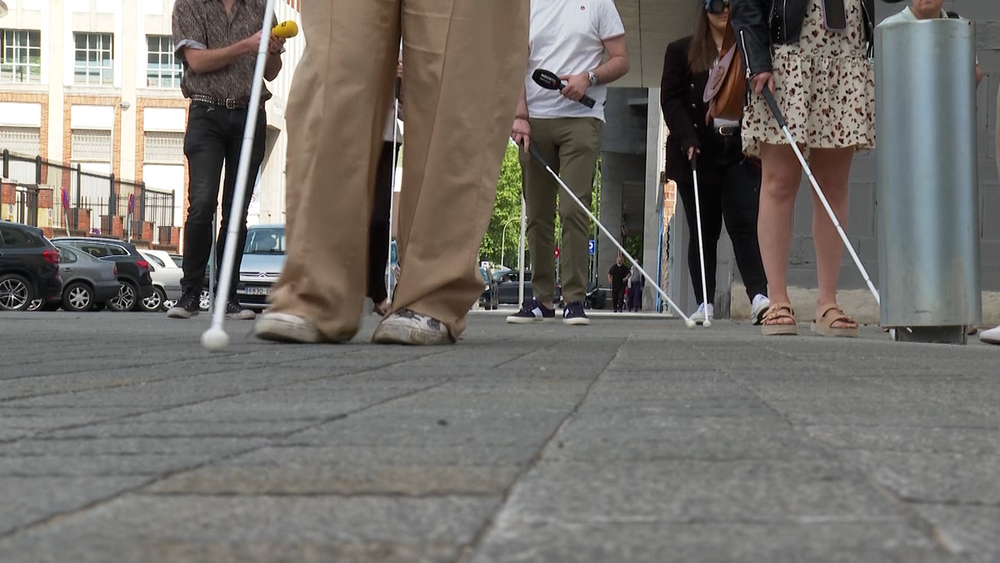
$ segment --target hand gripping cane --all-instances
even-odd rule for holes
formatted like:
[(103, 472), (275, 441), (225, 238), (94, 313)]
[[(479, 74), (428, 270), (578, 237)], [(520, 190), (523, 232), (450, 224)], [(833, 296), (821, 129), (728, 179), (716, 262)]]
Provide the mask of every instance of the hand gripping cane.
[(267, 55), (268, 44), (271, 33), (270, 26), (274, 12), (274, 0), (267, 0), (262, 26), (261, 39), (259, 46), (240, 156), (232, 206), (229, 211), (230, 217), (219, 282), (216, 294), (222, 298), (214, 304), (211, 327), (203, 333), (201, 340), (203, 346), (209, 350), (216, 351), (224, 349), (229, 343), (229, 338), (223, 328), (224, 318), (227, 306), (234, 264), (240, 224), (236, 219), (242, 219), (242, 212), (249, 173), (250, 159), (254, 140), (258, 110), (263, 86), (263, 78)]
[(791, 133), (771, 91), (766, 86), (763, 90), (763, 96), (799, 161), (803, 169), (806, 173), (813, 189), (821, 201), (828, 215), (835, 226), (842, 240), (867, 284), (878, 305), (880, 302), (880, 295), (870, 278), (866, 269), (855, 251), (818, 183)]
[(538, 151), (534, 145), (529, 145), (529, 152), (542, 167), (546, 169), (563, 189), (565, 194), (569, 196), (578, 206), (586, 212), (588, 216), (630, 262), (634, 265), (649, 284), (654, 287), (663, 299), (684, 319), (685, 325), (689, 328), (694, 328), (697, 323), (686, 315), (681, 310), (659, 286), (651, 277), (604, 226), (591, 211), (582, 202), (553, 170)]

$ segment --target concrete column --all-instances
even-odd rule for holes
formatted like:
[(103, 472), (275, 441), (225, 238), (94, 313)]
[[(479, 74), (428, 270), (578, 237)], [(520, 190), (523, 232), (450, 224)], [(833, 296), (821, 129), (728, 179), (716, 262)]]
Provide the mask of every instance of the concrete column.
[[(659, 103), (660, 92), (659, 88), (650, 88), (648, 92), (648, 103), (646, 141), (646, 172), (644, 206), (644, 228), (642, 264), (644, 270), (657, 282), (657, 266), (660, 261), (660, 228), (660, 210), (663, 204), (663, 189), (662, 176), (665, 166), (664, 156), (665, 132), (662, 116), (662, 110)], [(654, 311), (657, 293), (655, 287), (647, 281), (643, 293), (643, 311)]]
[(669, 226), (669, 260), (668, 265), (670, 282), (667, 293), (677, 306), (681, 308), (685, 314), (689, 314), (695, 310), (697, 303), (692, 288), (688, 267), (687, 252), (690, 236), (683, 203), (678, 195), (675, 212)]
[(71, 13), (66, 8), (64, 0), (51, 0), (42, 6), (43, 27), (41, 39), (43, 43), (42, 56), (47, 65), (43, 69), (43, 77), (47, 71), (48, 103), (48, 114), (43, 114), (42, 128), (47, 128), (47, 155), (50, 160), (59, 161), (63, 160), (63, 147), (69, 132), (64, 130), (64, 100), (65, 64), (72, 64), (72, 59), (66, 60), (65, 53), (67, 36), (71, 31), (67, 28), (71, 19)]
[(121, 28), (120, 41), (116, 42), (116, 50), (121, 60), (120, 64), (116, 64), (116, 71), (121, 70), (121, 100), (132, 105), (129, 110), (121, 112), (120, 127), (120, 145), (115, 159), (119, 162), (120, 177), (130, 181), (136, 178), (136, 148), (138, 139), (137, 130), (137, 117), (139, 110), (136, 103), (137, 85), (139, 79), (136, 61), (140, 52), (145, 53), (146, 37), (138, 37), (138, 2), (123, 2), (120, 18), (121, 24), (116, 23), (116, 28)]

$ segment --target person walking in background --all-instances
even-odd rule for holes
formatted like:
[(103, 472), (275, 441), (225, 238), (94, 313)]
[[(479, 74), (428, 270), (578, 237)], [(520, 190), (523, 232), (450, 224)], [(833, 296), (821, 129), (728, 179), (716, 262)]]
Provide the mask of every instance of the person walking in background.
[(630, 272), (629, 267), (623, 264), (623, 256), (619, 254), (614, 265), (611, 266), (608, 273), (608, 281), (612, 288), (613, 304), (613, 311), (616, 313), (624, 311), (625, 294), (628, 280), (630, 276)]
[[(532, 143), (586, 207), (590, 208), (596, 165), (601, 145), (607, 85), (627, 74), (630, 65), (622, 21), (612, 0), (536, 0), (531, 3), (530, 46), (529, 66), (512, 130), (512, 139), (525, 149), (521, 154), (527, 221), (526, 234), (531, 255), (533, 299), (523, 303), (520, 312), (506, 318), (510, 323), (527, 323), (554, 317), (555, 269), (555, 241), (554, 228), (559, 185), (526, 151)], [(589, 264), (590, 217), (570, 198), (558, 197), (558, 210), (563, 224), (562, 289), (566, 304), (563, 313), (563, 323), (571, 325), (586, 325), (590, 322), (584, 310)], [(560, 94), (540, 87), (530, 77), (536, 69), (545, 69), (560, 75), (565, 85)], [(585, 94), (596, 101), (592, 109), (578, 102)], [(609, 59), (602, 63), (602, 57), (606, 52)]]
[(406, 69), (404, 105), (408, 149), (399, 204), (398, 252), (402, 270), (389, 310), (371, 337), (375, 343), (424, 345), (453, 344), (465, 330), (468, 312), (484, 289), (476, 257), (489, 221), (527, 59), (529, 6), (527, 0), (438, 0), (423, 2), (375, 2), (371, 0), (303, 1), (302, 19), (307, 45), (295, 74), (288, 105), (287, 260), (264, 313), (255, 328), (257, 338), (292, 343), (346, 342), (357, 334), (365, 298), (370, 225), (376, 169), (382, 146), (385, 111), (390, 105), (401, 35)]
[[(791, 243), (793, 210), (802, 175), (801, 165), (761, 94), (765, 88), (772, 91), (792, 133), (803, 149), (812, 170), (839, 222), (847, 225), (849, 176), (854, 153), (875, 146), (874, 107), (874, 70), (869, 57), (874, 41), (874, 0), (845, 0), (845, 14), (824, 14), (824, 0), (738, 0), (732, 3), (732, 24), (739, 38), (752, 91), (742, 124), (742, 138), (745, 155), (762, 159), (762, 181), (758, 219), (758, 237), (771, 303), (762, 322), (763, 335), (797, 335), (797, 323), (787, 290), (787, 270)], [(838, 233), (817, 195), (813, 193), (813, 236), (816, 252), (819, 289), (813, 331), (823, 335), (856, 337), (858, 324), (837, 305), (837, 287), (844, 248)], [(844, 31), (831, 31), (824, 19), (842, 17), (848, 23)]]
[(377, 167), (372, 214), (369, 229), (368, 286), (367, 296), (373, 300), (373, 313), (383, 317), (390, 307), (388, 291), (386, 284), (386, 271), (390, 253), (391, 205), (393, 194), (393, 180), (396, 170), (397, 155), (403, 141), (399, 106), (403, 66), (401, 58), (398, 60), (394, 98), (387, 117), (384, 131), (382, 148)]
[[(715, 118), (706, 125), (708, 109), (703, 97), (709, 78), (709, 72), (736, 39), (729, 20), (730, 12), (728, 0), (703, 0), (696, 16), (693, 34), (669, 44), (665, 53), (661, 87), (661, 106), (670, 133), (667, 144), (667, 175), (676, 182), (683, 206), (690, 236), (688, 248), (688, 267), (698, 307), (692, 318), (714, 319), (714, 299), (716, 286), (717, 248), (724, 220), (751, 306), (751, 317), (755, 325), (760, 323), (769, 305), (767, 286), (757, 235), (757, 217), (760, 192), (760, 163), (745, 157), (742, 148), (740, 122)], [(697, 155), (701, 217), (707, 295), (702, 295), (698, 222), (692, 169)]]
[(641, 311), (642, 297), (642, 292), (644, 280), (637, 266), (633, 265), (630, 272), (628, 295), (628, 310), (636, 312)]
[[(206, 269), (210, 258), (213, 235), (213, 218), (216, 212), (223, 165), (225, 169), (222, 203), (222, 213), (217, 244), (217, 267), (221, 264), (230, 222), (239, 222), (239, 239), (236, 245), (235, 264), (240, 265), (247, 235), (247, 220), (250, 198), (246, 197), (238, 216), (231, 216), (238, 167), (265, 10), (265, 0), (176, 0), (172, 15), (173, 42), (177, 59), (183, 62), (182, 94), (191, 101), (184, 141), (189, 173), (189, 207), (184, 229), (182, 296), (167, 312), (169, 318), (187, 319), (198, 314)], [(264, 86), (257, 114), (246, 191), (252, 193), (252, 184), (264, 159), (266, 140), (266, 118), (264, 103), (272, 96)], [(272, 82), (281, 70), (284, 39), (270, 35), (264, 79)], [(234, 267), (230, 283), (225, 318), (252, 320), (256, 314), (239, 306), (236, 293), (240, 270)]]

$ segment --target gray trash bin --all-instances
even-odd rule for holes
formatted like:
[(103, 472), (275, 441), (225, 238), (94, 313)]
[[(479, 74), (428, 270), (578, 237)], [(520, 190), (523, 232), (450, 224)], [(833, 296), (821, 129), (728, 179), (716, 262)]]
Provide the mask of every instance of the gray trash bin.
[(886, 327), (901, 327), (895, 332), (902, 341), (966, 343), (967, 326), (981, 322), (979, 199), (977, 171), (975, 58), (975, 35), (972, 23), (964, 20), (940, 19), (882, 25), (876, 29), (877, 210), (881, 296), (881, 324)]

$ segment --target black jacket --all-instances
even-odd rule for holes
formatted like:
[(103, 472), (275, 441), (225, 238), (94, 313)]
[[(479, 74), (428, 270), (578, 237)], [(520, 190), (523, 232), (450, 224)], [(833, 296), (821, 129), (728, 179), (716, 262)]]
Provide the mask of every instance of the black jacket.
[(697, 147), (700, 151), (699, 162), (712, 162), (714, 146), (709, 127), (704, 123), (708, 105), (703, 102), (703, 94), (708, 81), (708, 70), (694, 75), (691, 71), (688, 62), (688, 55), (692, 37), (688, 36), (669, 44), (666, 50), (661, 85), (661, 106), (666, 124), (669, 130), (666, 153), (666, 169), (667, 177), (679, 183), (692, 183), (691, 167), (686, 154), (689, 147)]
[(689, 36), (669, 44), (665, 53), (664, 66), (661, 82), (661, 106), (669, 133), (666, 150), (666, 172), (668, 178), (677, 182), (689, 184), (693, 182), (691, 164), (687, 157), (687, 150), (692, 147), (698, 148), (699, 180), (708, 183), (720, 182), (725, 168), (744, 161), (740, 135), (723, 137), (716, 133), (712, 125), (705, 123), (708, 107), (703, 98), (709, 75), (708, 71), (691, 73), (688, 58), (692, 37)]
[[(811, 0), (731, 0), (731, 22), (739, 38), (741, 50), (744, 54), (748, 77), (764, 72), (772, 72), (771, 45), (790, 45), (798, 42), (806, 12), (811, 4)], [(865, 35), (867, 40), (869, 57), (874, 55), (874, 0), (845, 0), (845, 2), (861, 1), (862, 5)]]

